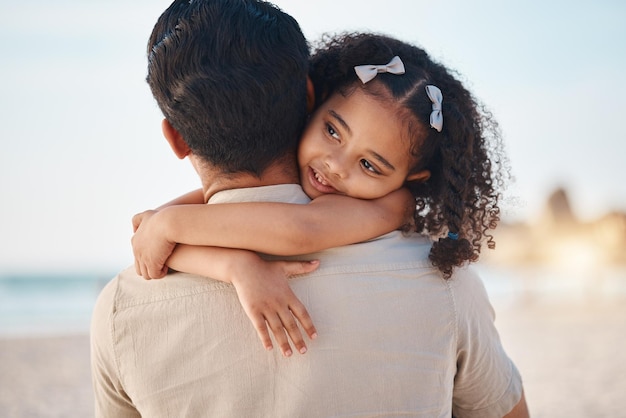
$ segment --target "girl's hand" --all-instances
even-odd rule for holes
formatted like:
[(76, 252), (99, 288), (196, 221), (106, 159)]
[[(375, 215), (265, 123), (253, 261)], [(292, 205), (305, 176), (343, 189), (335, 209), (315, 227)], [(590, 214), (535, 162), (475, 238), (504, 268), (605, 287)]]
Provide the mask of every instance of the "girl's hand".
[(299, 353), (304, 354), (307, 349), (297, 322), (312, 340), (318, 335), (312, 321), (305, 307), (295, 295), (289, 285), (287, 279), (296, 275), (308, 273), (318, 268), (320, 261), (266, 261), (262, 259), (255, 253), (249, 252), (249, 257), (241, 258), (233, 272), (232, 281), (244, 310), (252, 322), (265, 348), (271, 350), (273, 346), (268, 327), (272, 332), (285, 357), (291, 356), (292, 352), (289, 340), (290, 338)]
[(162, 278), (167, 274), (168, 270), (166, 262), (177, 244), (167, 241), (159, 231), (157, 218), (153, 217), (159, 212), (153, 210), (149, 210), (133, 216), (133, 228), (135, 232), (131, 240), (135, 262), (136, 273), (144, 277), (144, 279), (157, 279)]
[(144, 219), (148, 219), (149, 218), (157, 212), (156, 210), (147, 210), (145, 211), (137, 214), (133, 216), (132, 221), (133, 229), (133, 233), (137, 232), (137, 231), (141, 224)]

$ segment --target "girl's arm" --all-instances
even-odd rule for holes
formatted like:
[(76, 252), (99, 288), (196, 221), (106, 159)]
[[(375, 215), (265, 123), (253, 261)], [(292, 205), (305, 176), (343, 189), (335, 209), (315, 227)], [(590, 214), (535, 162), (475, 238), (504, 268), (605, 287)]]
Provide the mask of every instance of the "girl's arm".
[(176, 243), (246, 249), (276, 255), (296, 255), (310, 253), (329, 248), (364, 241), (397, 229), (411, 220), (415, 205), (414, 198), (408, 190), (401, 189), (381, 198), (373, 200), (362, 200), (339, 195), (324, 195), (305, 205), (259, 202), (205, 205), (182, 205), (168, 207), (144, 219), (141, 229), (137, 231), (132, 241), (135, 257), (153, 277), (158, 277), (159, 271)]
[[(292, 353), (288, 338), (290, 338), (298, 352), (302, 353), (306, 352), (306, 345), (296, 321), (297, 320), (311, 339), (316, 337), (316, 330), (305, 307), (291, 290), (287, 282), (288, 277), (311, 272), (320, 264), (316, 261), (278, 261), (270, 262), (262, 260), (257, 254), (245, 250), (205, 247), (178, 246), (170, 256), (159, 277), (164, 277), (169, 267), (176, 270), (208, 277), (233, 284), (243, 308), (257, 331), (258, 335), (266, 349), (272, 349), (272, 341), (269, 334), (268, 325), (274, 334), (276, 341), (285, 356), (289, 357)], [(205, 203), (202, 188), (176, 198), (154, 210), (146, 211), (133, 216), (133, 228), (136, 232), (144, 220), (150, 218), (153, 214), (167, 207), (178, 205)], [(137, 273), (149, 278), (147, 271), (141, 271), (141, 265), (135, 261)]]
[(148, 210), (137, 214), (133, 216), (132, 221), (133, 227), (133, 231), (136, 232), (139, 226), (146, 215), (150, 215), (154, 213), (167, 207), (178, 205), (197, 204), (201, 204), (205, 203), (204, 198), (203, 189), (198, 189), (191, 192), (187, 193), (168, 202), (162, 205), (154, 210)]
[(266, 349), (272, 349), (272, 342), (268, 329), (268, 325), (284, 355), (288, 357), (293, 353), (288, 339), (291, 339), (297, 351), (303, 354), (306, 352), (306, 346), (299, 328), (298, 322), (311, 339), (316, 338), (316, 331), (312, 321), (305, 307), (292, 291), (287, 279), (295, 275), (309, 273), (318, 267), (319, 261), (265, 261), (252, 251), (211, 247), (199, 247), (178, 245), (167, 261), (168, 266), (175, 270), (209, 277), (232, 284), (235, 288), (242, 307), (253, 324), (261, 341)]

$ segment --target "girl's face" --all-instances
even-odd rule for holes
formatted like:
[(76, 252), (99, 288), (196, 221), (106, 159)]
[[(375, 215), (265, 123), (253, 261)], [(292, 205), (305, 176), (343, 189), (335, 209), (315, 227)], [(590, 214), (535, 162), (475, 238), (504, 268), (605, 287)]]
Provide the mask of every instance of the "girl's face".
[(373, 199), (381, 197), (400, 188), (408, 180), (426, 180), (429, 175), (428, 171), (408, 175), (413, 159), (410, 155), (410, 144), (405, 127), (391, 106), (382, 104), (359, 89), (357, 89), (346, 98), (340, 94), (334, 94), (320, 106), (312, 116), (301, 139), (298, 151), (301, 183), (306, 194), (313, 199), (324, 194), (341, 194), (363, 199)]

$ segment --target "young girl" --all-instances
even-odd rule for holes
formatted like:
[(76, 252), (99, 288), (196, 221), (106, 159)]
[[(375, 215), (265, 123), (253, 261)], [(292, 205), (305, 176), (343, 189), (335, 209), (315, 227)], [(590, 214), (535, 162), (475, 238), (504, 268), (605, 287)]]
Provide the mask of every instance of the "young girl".
[[(506, 172), (499, 133), (495, 123), (457, 79), (442, 65), (434, 62), (422, 49), (385, 36), (370, 34), (347, 34), (324, 40), (312, 58), (310, 76), (313, 83), (316, 103), (322, 103), (312, 116), (301, 139), (298, 151), (301, 185), (312, 201), (309, 205), (258, 203), (183, 205), (178, 203), (204, 203), (201, 193), (193, 193), (164, 206), (163, 210), (143, 212), (133, 219), (136, 234), (133, 240), (137, 271), (147, 278), (163, 277), (168, 266), (176, 270), (198, 274), (233, 283), (244, 307), (265, 347), (272, 348), (268, 324), (286, 356), (292, 354), (285, 331), (300, 353), (307, 351), (294, 316), (310, 337), (314, 339), (315, 329), (304, 307), (289, 290), (285, 278), (316, 269), (317, 263), (292, 264), (281, 262), (266, 262), (248, 250), (285, 256), (304, 254), (370, 239), (399, 228), (430, 236), (434, 240), (429, 259), (445, 278), (449, 278), (454, 268), (477, 260), (484, 238), (492, 249), (495, 243), (487, 231), (496, 227), (499, 218), (498, 197)], [(176, 242), (193, 246), (178, 246), (172, 255)]]

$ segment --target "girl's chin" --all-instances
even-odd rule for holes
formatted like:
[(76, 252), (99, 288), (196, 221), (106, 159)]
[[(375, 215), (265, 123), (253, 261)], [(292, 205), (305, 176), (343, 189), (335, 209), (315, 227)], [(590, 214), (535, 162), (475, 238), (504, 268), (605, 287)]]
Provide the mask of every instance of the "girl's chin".
[(303, 190), (307, 196), (311, 199), (314, 199), (324, 194), (319, 191), (313, 187), (309, 184), (303, 184), (302, 186)]

